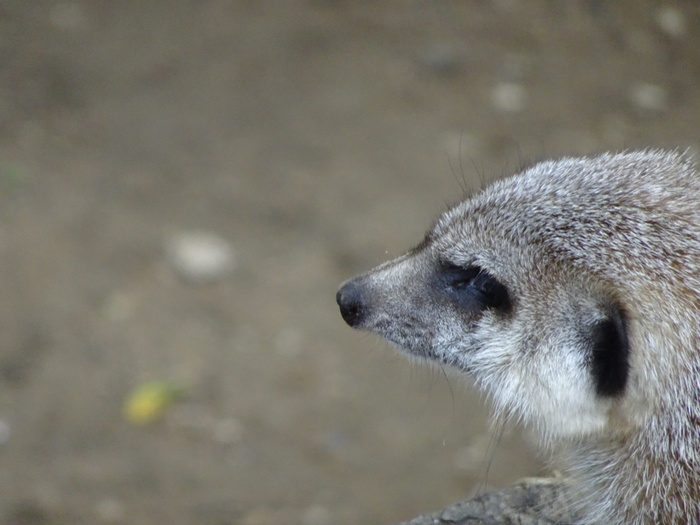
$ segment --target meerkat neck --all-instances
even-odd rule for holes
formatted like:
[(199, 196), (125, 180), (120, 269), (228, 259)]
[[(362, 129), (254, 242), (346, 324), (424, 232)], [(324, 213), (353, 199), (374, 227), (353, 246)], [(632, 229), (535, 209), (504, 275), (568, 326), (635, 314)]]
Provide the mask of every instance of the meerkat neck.
[(649, 418), (644, 427), (625, 435), (598, 437), (565, 449), (564, 454), (572, 489), (572, 505), (580, 509), (582, 524), (593, 524), (628, 525), (664, 522), (664, 516), (687, 516), (687, 523), (695, 523), (699, 516), (700, 488), (695, 480), (700, 467), (700, 451), (685, 446), (700, 429), (698, 413), (694, 415), (690, 406), (686, 412), (675, 410)]

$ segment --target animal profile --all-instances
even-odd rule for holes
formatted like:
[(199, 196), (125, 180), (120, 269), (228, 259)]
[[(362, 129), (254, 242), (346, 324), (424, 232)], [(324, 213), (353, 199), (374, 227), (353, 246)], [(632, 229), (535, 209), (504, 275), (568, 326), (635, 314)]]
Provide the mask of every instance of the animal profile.
[(342, 317), (351, 327), (375, 332), (411, 355), (453, 367), (469, 376), (493, 399), (495, 410), (532, 426), (569, 480), (578, 524), (697, 524), (700, 513), (700, 174), (691, 159), (674, 151), (640, 151), (542, 162), (491, 185), (445, 212), (416, 247), (407, 253), (343, 284), (336, 295)]

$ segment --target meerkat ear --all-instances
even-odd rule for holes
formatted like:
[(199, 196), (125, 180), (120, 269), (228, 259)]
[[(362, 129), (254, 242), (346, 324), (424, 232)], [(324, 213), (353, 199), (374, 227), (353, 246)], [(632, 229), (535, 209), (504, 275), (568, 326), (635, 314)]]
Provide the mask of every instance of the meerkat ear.
[(627, 332), (626, 316), (619, 306), (613, 303), (604, 307), (604, 317), (593, 325), (590, 332), (591, 354), (590, 359), (592, 376), (597, 394), (604, 397), (616, 397), (623, 394), (626, 386), (629, 373), (629, 342)]

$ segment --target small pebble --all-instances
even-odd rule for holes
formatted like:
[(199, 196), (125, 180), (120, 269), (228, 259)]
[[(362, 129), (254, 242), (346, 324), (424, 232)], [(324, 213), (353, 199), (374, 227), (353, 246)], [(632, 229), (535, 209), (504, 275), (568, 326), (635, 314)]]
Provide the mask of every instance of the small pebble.
[(228, 241), (217, 235), (207, 232), (187, 232), (175, 236), (168, 241), (167, 251), (169, 262), (175, 270), (183, 279), (193, 282), (210, 282), (222, 279), (232, 268), (234, 264), (234, 252)]
[(424, 50), (420, 58), (421, 63), (434, 73), (439, 74), (451, 74), (458, 71), (462, 62), (462, 58), (456, 49), (452, 46), (444, 44), (433, 44)]
[(494, 106), (498, 111), (510, 113), (519, 112), (525, 108), (528, 96), (526, 89), (520, 84), (512, 82), (501, 82), (495, 86), (492, 92), (492, 102)]
[(243, 426), (238, 420), (231, 418), (225, 418), (227, 419), (222, 419), (216, 422), (213, 429), (213, 436), (215, 441), (224, 445), (232, 444), (241, 441), (243, 434)]
[(5, 420), (0, 420), (0, 445), (6, 444), (10, 439), (12, 434), (12, 430), (10, 424)]
[(333, 522), (333, 517), (330, 511), (325, 507), (318, 505), (312, 505), (305, 510), (301, 517), (301, 521), (302, 525), (325, 525)]
[(116, 322), (123, 322), (130, 318), (134, 310), (134, 301), (132, 296), (125, 292), (119, 291), (113, 293), (108, 297), (103, 306), (103, 314), (109, 321)]
[(281, 511), (276, 511), (267, 507), (259, 507), (252, 510), (242, 518), (239, 522), (242, 525), (275, 525), (285, 522), (284, 517)]
[(105, 498), (98, 502), (96, 506), (96, 513), (100, 521), (107, 523), (118, 523), (124, 521), (126, 514), (124, 506), (119, 500), (112, 498)]
[(661, 30), (668, 35), (675, 38), (681, 38), (686, 35), (687, 27), (685, 16), (683, 12), (676, 8), (667, 6), (661, 8), (657, 11), (656, 20)]
[(657, 85), (643, 82), (639, 82), (631, 87), (630, 96), (632, 102), (637, 108), (648, 112), (657, 113), (662, 112), (667, 109), (668, 103), (668, 96), (667, 91), (664, 87)]

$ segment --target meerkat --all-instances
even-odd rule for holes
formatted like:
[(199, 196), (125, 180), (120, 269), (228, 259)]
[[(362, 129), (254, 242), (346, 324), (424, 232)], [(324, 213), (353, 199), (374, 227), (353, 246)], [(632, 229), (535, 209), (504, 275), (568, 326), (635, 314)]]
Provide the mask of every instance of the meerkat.
[(491, 397), (496, 411), (530, 424), (546, 449), (559, 451), (559, 467), (570, 481), (570, 497), (580, 524), (698, 524), (700, 519), (700, 174), (689, 157), (676, 152), (642, 151), (543, 162), (491, 185), (444, 213), (413, 250), (343, 284), (336, 295), (342, 317), (352, 327), (376, 332), (411, 355), (453, 367), (466, 374)]

